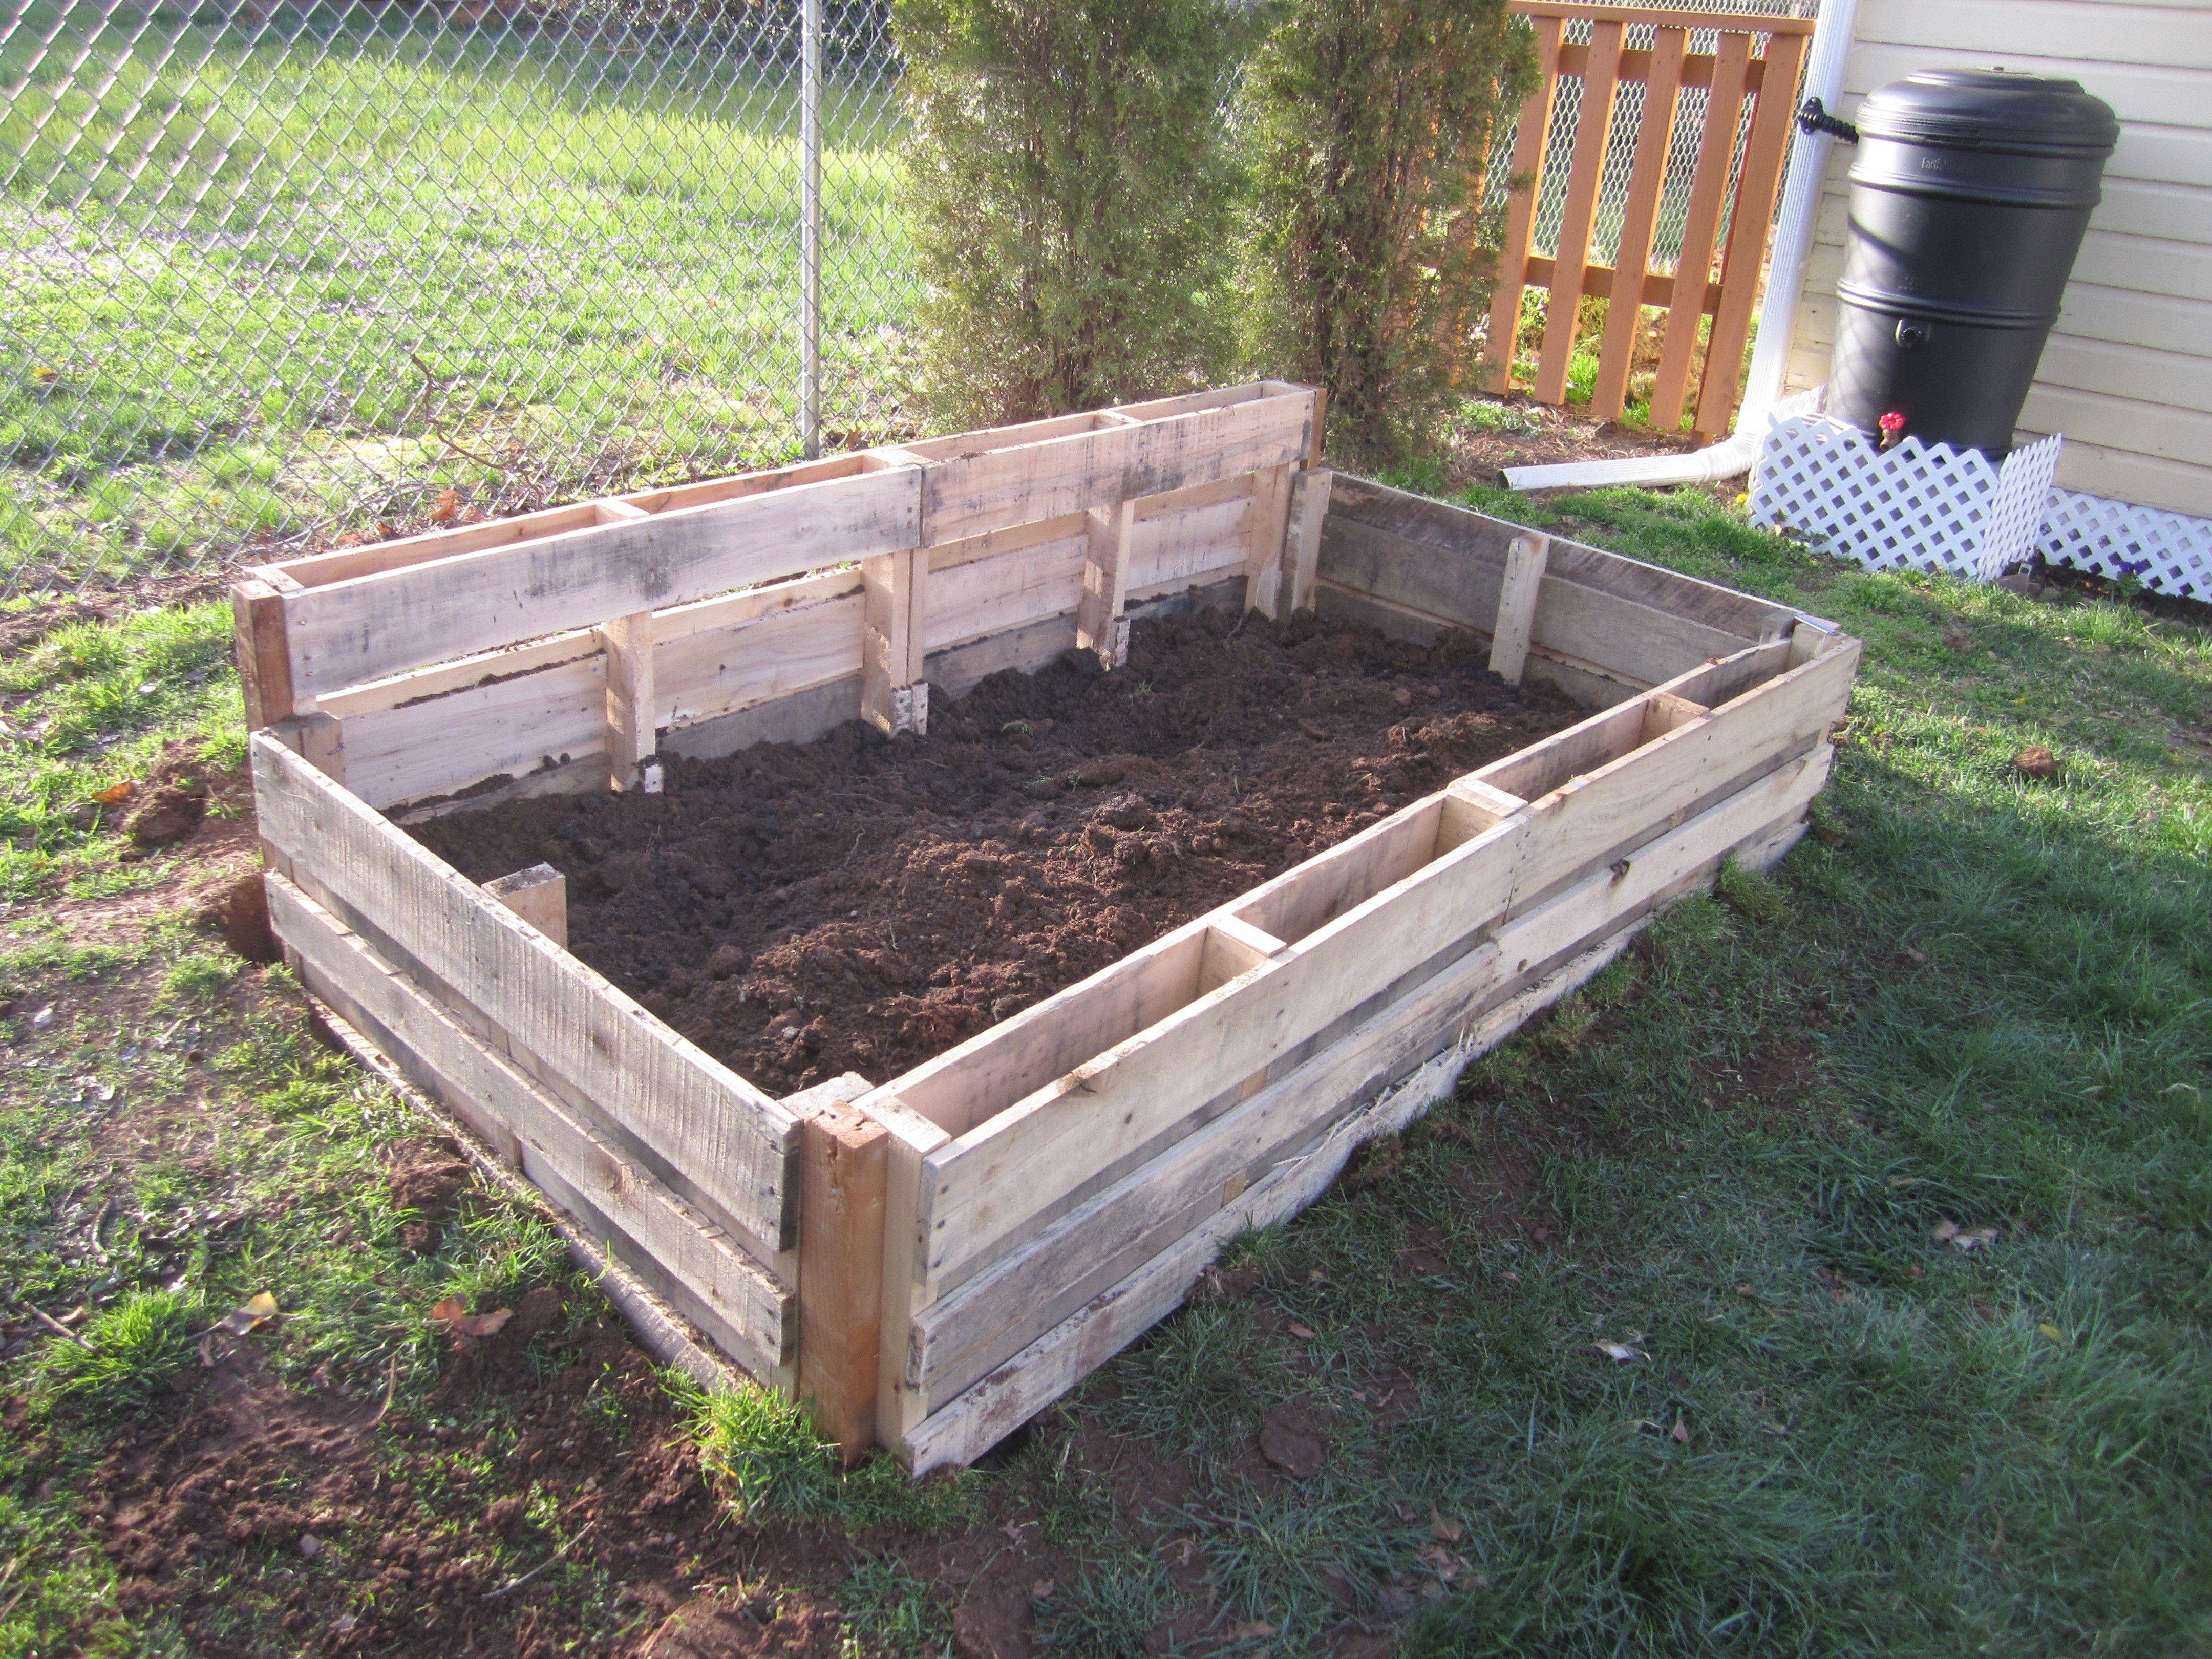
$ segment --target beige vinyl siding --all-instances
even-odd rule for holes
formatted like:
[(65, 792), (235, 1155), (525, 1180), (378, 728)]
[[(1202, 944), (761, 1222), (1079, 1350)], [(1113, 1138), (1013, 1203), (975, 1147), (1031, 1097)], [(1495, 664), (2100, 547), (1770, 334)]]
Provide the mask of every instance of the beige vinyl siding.
[[(2115, 108), (2123, 132), (2021, 422), (2022, 436), (2066, 433), (2058, 481), (2070, 489), (2212, 517), (2212, 5), (2156, 6), (2118, 0), (1861, 0), (1840, 111), (1849, 118), (1872, 88), (1923, 68), (1996, 65), (2075, 78)], [(1792, 337), (1786, 385), (1796, 391), (1826, 379), (1847, 224), (1845, 177), (1853, 151), (1838, 144), (1833, 150)]]

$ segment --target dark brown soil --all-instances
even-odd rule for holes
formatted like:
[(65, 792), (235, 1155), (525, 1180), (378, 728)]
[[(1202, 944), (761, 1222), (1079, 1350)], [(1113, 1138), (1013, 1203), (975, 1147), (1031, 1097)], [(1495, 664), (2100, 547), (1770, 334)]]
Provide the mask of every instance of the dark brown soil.
[(1505, 687), (1470, 639), (1419, 649), (1358, 627), (1303, 617), (1284, 628), (1219, 611), (1137, 626), (1127, 667), (1108, 674), (1074, 653), (1036, 674), (995, 675), (961, 701), (933, 701), (929, 736), (887, 740), (855, 722), (810, 745), (761, 745), (719, 762), (672, 764), (665, 795), (550, 797), (434, 820), (417, 831), (425, 843), (481, 882), (544, 860), (568, 877), (570, 946), (682, 1032), (763, 1088), (784, 1093), (854, 1070), (881, 1082), (1061, 989), (1451, 779), (1572, 722), (1582, 712), (1552, 692)]

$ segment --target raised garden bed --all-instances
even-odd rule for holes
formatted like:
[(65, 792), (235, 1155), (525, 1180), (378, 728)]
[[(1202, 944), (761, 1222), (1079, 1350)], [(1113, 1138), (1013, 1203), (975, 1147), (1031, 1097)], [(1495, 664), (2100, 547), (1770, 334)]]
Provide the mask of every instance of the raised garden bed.
[[(1474, 1054), (1597, 969), (1661, 903), (1711, 878), (1723, 859), (1770, 860), (1800, 834), (1855, 672), (1857, 643), (1788, 609), (1320, 469), (1316, 393), (1269, 382), (799, 465), (345, 551), (251, 573), (236, 594), (273, 921), (310, 989), (629, 1264), (739, 1366), (808, 1398), (848, 1449), (884, 1443), (918, 1469), (972, 1460), (1175, 1306), (1227, 1237), (1310, 1203), (1360, 1141), (1409, 1121)], [(1067, 653), (1124, 665), (1136, 621), (1146, 661), (1250, 663), (1352, 641), (1346, 699), (1386, 694), (1406, 717), (1368, 730), (1297, 707), (1312, 666), (1281, 670), (1282, 731), (1242, 734), (1274, 787), (1321, 791), (1316, 808), (1241, 815), (1205, 781), (1140, 777), (1159, 757), (1054, 712), (1148, 678), (1128, 665), (1086, 686)], [(897, 867), (957, 891), (954, 948), (1007, 977), (939, 1002), (957, 1017), (902, 1048), (895, 1019), (831, 1015), (847, 971), (869, 998), (858, 968), (905, 915), (947, 922), (947, 897), (868, 890), (942, 787), (976, 841)], [(708, 834), (728, 868), (799, 854), (781, 802), (866, 773), (878, 805), (838, 819), (863, 879), (841, 888), (826, 859), (805, 916), (752, 918), (677, 864), (563, 823), (641, 827), (661, 849)], [(1046, 878), (1052, 851), (1162, 864), (1164, 895), (1132, 894), (1121, 926), (1025, 979), (1014, 940), (1065, 915)], [(1540, 695), (1511, 699), (1514, 750), (1455, 769), (1449, 730), (1387, 775), (1392, 729), (1509, 715), (1506, 695), (1468, 659), (1596, 711), (1543, 737)], [(645, 1006), (567, 949), (573, 877), (581, 945), (658, 1000)], [(486, 877), (507, 857), (544, 865), (479, 885), (400, 827), (402, 821)], [(622, 895), (668, 880), (666, 942)], [(1266, 827), (1249, 889), (1226, 817)], [(1202, 611), (1218, 603), (1258, 612), (1249, 642)], [(1006, 793), (1010, 749), (1053, 756)], [(853, 720), (921, 738), (863, 750)], [(727, 983), (753, 1030), (709, 1018)], [(762, 1074), (749, 1082), (654, 1011)], [(653, 799), (564, 804), (532, 797), (608, 791)], [(484, 828), (432, 821), (499, 804)]]

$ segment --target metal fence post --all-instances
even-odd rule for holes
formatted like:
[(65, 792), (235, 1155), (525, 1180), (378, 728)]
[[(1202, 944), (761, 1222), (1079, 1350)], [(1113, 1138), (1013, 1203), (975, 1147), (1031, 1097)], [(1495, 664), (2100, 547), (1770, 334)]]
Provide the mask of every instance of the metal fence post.
[(799, 410), (803, 453), (809, 459), (819, 454), (821, 204), (821, 104), (823, 0), (802, 0), (802, 78), (800, 106), (802, 171), (800, 366)]

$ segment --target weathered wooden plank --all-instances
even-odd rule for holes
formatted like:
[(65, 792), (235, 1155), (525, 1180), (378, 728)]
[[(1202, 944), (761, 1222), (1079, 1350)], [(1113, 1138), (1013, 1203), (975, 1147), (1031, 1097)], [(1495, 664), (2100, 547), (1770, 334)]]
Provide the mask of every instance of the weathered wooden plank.
[(510, 1042), (599, 1105), (627, 1133), (699, 1186), (746, 1247), (769, 1262), (793, 1243), (786, 1201), (795, 1121), (780, 1104), (665, 1028), (605, 979), (526, 927), (479, 888), (264, 733), (251, 740), (260, 832), (292, 861), (299, 883), (320, 902), (325, 891), (348, 909), (373, 917), (375, 926), (507, 1033)]
[(541, 863), (484, 884), (484, 891), (538, 930), (554, 944), (566, 949), (568, 943), (568, 900), (564, 875), (549, 864)]
[(416, 665), (799, 574), (848, 559), (899, 550), (919, 543), (921, 468), (909, 466), (804, 484), (621, 523), (601, 525), (284, 594), (283, 601), (295, 694), (333, 690)]
[(1357, 1087), (1374, 1076), (1376, 1051), (1389, 1049), (1404, 1030), (1433, 1030), (1437, 1013), (1455, 1010), (1468, 1023), (1526, 989), (1533, 981), (1712, 872), (1729, 849), (1806, 805), (1825, 782), (1831, 750), (1825, 747), (1779, 769), (1644, 850), (1625, 872), (1603, 872), (1500, 931), (1499, 938), (1182, 1142), (1163, 1158), (1147, 1162), (1054, 1224), (1034, 1243), (931, 1305), (918, 1320), (908, 1381), (932, 1409), (943, 1405), (994, 1366), (1232, 1201), (1240, 1177), (1249, 1188), (1358, 1103)]
[(1106, 427), (1003, 449), (945, 458), (923, 470), (925, 544), (931, 545), (1025, 520), (1050, 518), (1295, 462), (1307, 453), (1314, 411), (1312, 393), (1302, 389), (1131, 425)]
[[(1366, 526), (1416, 546), (1398, 548), (1397, 558), (1412, 565), (1451, 568), (1469, 562), (1488, 567), (1493, 581), (1502, 573), (1507, 549), (1512, 538), (1528, 533), (1524, 526), (1340, 473), (1333, 487), (1321, 576), (1350, 586), (1361, 586), (1358, 571), (1343, 564), (1333, 535), (1348, 523)], [(1786, 635), (1798, 613), (1792, 608), (1555, 536), (1552, 538), (1547, 574), (1745, 639), (1761, 640)], [(1464, 621), (1478, 624), (1494, 613), (1495, 593), (1488, 593), (1486, 609), (1465, 613)], [(1439, 562), (1431, 550), (1443, 550), (1458, 557)]]
[(648, 610), (611, 620), (598, 629), (604, 652), (610, 787), (617, 792), (659, 793), (660, 777), (652, 761), (658, 749), (653, 614)]
[(800, 1213), (799, 1376), (800, 1395), (812, 1407), (817, 1431), (837, 1445), (847, 1462), (855, 1461), (875, 1443), (883, 1295), (883, 1248), (890, 1160), (889, 1130), (842, 1103), (830, 1102), (804, 1117)]
[(861, 672), (863, 717), (888, 734), (927, 730), (927, 701), (916, 696), (926, 627), (923, 608), (928, 574), (928, 555), (913, 547), (861, 561), (863, 618)]
[(1510, 684), (1519, 685), (1532, 641), (1549, 544), (1549, 537), (1534, 534), (1516, 538), (1510, 544), (1493, 629), (1489, 669)]
[(272, 923), (286, 943), (300, 953), (311, 989), (333, 1001), (407, 1074), (485, 1136), (594, 1234), (614, 1241), (617, 1252), (684, 1287), (691, 1305), (684, 1307), (733, 1358), (762, 1380), (773, 1382), (787, 1350), (791, 1298), (738, 1244), (637, 1164), (623, 1158), (561, 1103), (453, 1022), (447, 1013), (294, 884), (273, 873), (268, 879)]
[(1283, 588), (1285, 602), (1285, 616), (1316, 609), (1321, 538), (1331, 497), (1334, 473), (1326, 468), (1309, 468), (1296, 474), (1285, 542)]
[(1127, 498), (1115, 505), (1086, 509), (1085, 547), (1076, 621), (1078, 648), (1093, 653), (1109, 670), (1120, 666), (1127, 657), (1128, 623), (1123, 613), (1127, 593), (1136, 501)]
[(1285, 542), (1295, 468), (1286, 463), (1254, 474), (1251, 483), (1251, 507), (1249, 525), (1249, 544), (1246, 559), (1247, 607), (1274, 620), (1288, 614), (1280, 609), (1280, 586)]
[[(1617, 859), (1709, 800), (1804, 750), (1840, 714), (1855, 657), (1843, 651), (1776, 678), (1601, 769), (1533, 802), (1528, 809), (1439, 856), (1291, 946), (1279, 961), (1180, 1008), (1167, 1018), (1051, 1081), (931, 1158), (929, 1272), (951, 1284), (1048, 1219), (1106, 1170), (1176, 1130), (1188, 1112), (1260, 1070), (1358, 1006), (1373, 987), (1470, 939), (1474, 932), (1600, 861)], [(1631, 704), (1615, 716), (1640, 732), (1645, 711)], [(1239, 906), (1239, 914), (1280, 937), (1293, 933)]]

